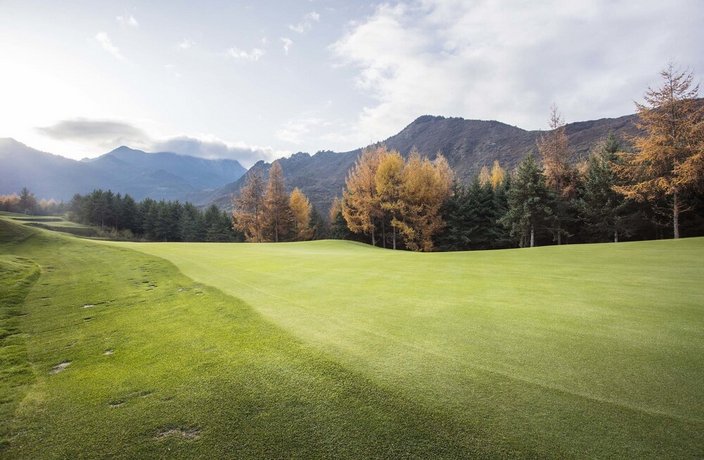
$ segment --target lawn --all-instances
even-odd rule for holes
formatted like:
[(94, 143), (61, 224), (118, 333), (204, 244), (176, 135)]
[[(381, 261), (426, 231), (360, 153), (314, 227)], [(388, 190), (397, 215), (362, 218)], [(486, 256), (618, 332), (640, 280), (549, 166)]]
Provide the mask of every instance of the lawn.
[(15, 414), (0, 427), (5, 447), (0, 456), (32, 458), (71, 457), (373, 457), (700, 457), (704, 451), (704, 285), (704, 239), (558, 247), (464, 253), (424, 254), (388, 251), (348, 242), (253, 244), (92, 242), (0, 220), (0, 281), (14, 301), (7, 314), (11, 332), (1, 345), (14, 341), (13, 361), (0, 361), (0, 414)]

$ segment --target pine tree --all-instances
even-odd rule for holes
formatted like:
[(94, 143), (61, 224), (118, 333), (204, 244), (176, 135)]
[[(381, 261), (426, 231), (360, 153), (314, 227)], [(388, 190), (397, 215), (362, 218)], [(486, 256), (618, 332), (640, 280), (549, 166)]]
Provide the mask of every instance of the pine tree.
[(508, 195), (508, 211), (501, 221), (510, 231), (511, 236), (518, 238), (520, 247), (535, 247), (535, 233), (548, 217), (552, 216), (551, 203), (551, 198), (545, 182), (544, 174), (532, 155), (528, 155), (519, 165), (514, 175)]
[(704, 180), (704, 106), (697, 99), (699, 86), (693, 84), (692, 72), (677, 71), (671, 63), (667, 68), (660, 72), (663, 82), (659, 88), (649, 88), (644, 96), (645, 104), (637, 103), (639, 122), (638, 126), (645, 134), (635, 139), (636, 154), (626, 157), (628, 161), (620, 173), (632, 184), (619, 186), (617, 190), (629, 198), (653, 203), (662, 198), (670, 200), (671, 218), (674, 239), (680, 237), (680, 213), (686, 209), (682, 202), (682, 197), (687, 190), (700, 186)]
[(581, 218), (591, 232), (602, 238), (609, 235), (615, 243), (619, 241), (619, 236), (626, 232), (628, 218), (626, 214), (628, 204), (622, 195), (615, 191), (614, 187), (619, 185), (615, 167), (619, 160), (617, 153), (620, 149), (620, 144), (612, 133), (590, 155), (582, 184), (580, 197), (578, 204)]

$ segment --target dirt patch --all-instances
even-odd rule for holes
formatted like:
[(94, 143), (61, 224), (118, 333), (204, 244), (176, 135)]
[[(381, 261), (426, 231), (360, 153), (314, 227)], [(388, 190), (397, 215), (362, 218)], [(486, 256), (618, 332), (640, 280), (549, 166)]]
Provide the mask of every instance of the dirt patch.
[(50, 375), (56, 374), (65, 370), (71, 363), (70, 361), (65, 361), (58, 364), (52, 368), (49, 372)]
[(177, 438), (191, 440), (198, 439), (201, 433), (200, 429), (194, 428), (166, 428), (161, 430), (156, 434), (155, 438), (159, 440), (167, 438)]
[(103, 353), (103, 355), (108, 356), (115, 354), (113, 353), (115, 352), (111, 349), (107, 350)]
[(94, 308), (95, 306), (95, 304), (85, 304), (84, 303), (83, 308)]
[(109, 407), (115, 409), (113, 408), (118, 408), (124, 405), (125, 403), (126, 402), (121, 400), (117, 400), (109, 403)]

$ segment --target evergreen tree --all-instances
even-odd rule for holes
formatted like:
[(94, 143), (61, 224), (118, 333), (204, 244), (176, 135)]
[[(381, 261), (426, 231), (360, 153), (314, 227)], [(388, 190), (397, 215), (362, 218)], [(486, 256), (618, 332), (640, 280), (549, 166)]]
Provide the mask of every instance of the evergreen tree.
[(508, 206), (508, 211), (501, 221), (510, 231), (511, 236), (518, 239), (520, 247), (530, 246), (534, 248), (536, 231), (540, 229), (547, 219), (552, 216), (551, 203), (552, 199), (545, 183), (545, 178), (541, 169), (532, 155), (528, 155), (519, 165), (515, 173), (507, 196)]

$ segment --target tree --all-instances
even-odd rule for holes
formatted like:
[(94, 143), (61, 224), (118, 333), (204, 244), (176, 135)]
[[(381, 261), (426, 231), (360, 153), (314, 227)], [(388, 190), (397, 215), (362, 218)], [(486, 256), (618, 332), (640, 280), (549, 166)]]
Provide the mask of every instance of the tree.
[(498, 160), (494, 160), (491, 171), (490, 176), (490, 182), (493, 189), (496, 190), (504, 184), (505, 178), (505, 170), (501, 166)]
[(312, 207), (308, 199), (302, 191), (296, 187), (291, 193), (289, 199), (289, 204), (293, 218), (293, 232), (296, 239), (302, 241), (310, 239), (313, 234), (313, 230), (311, 227), (311, 219)]
[(569, 160), (570, 156), (569, 143), (565, 130), (565, 125), (557, 108), (553, 104), (550, 115), (550, 131), (541, 135), (537, 142), (537, 148), (542, 160), (546, 185), (555, 195), (555, 208), (552, 218), (554, 224), (551, 228), (558, 245), (562, 243), (562, 236), (569, 235), (565, 230), (565, 222), (568, 218), (570, 202), (574, 197), (576, 192), (576, 171), (570, 164)]
[(401, 202), (403, 203), (402, 216), (399, 226), (407, 248), (412, 250), (429, 251), (433, 250), (433, 238), (445, 225), (441, 215), (441, 210), (444, 203), (450, 195), (453, 181), (452, 171), (444, 157), (439, 153), (433, 163), (427, 158), (422, 159), (417, 151), (412, 151), (406, 165), (403, 170), (403, 185), (401, 195)]
[(507, 196), (508, 210), (506, 214), (500, 221), (510, 230), (511, 236), (518, 238), (520, 247), (525, 247), (528, 239), (529, 247), (535, 247), (535, 232), (546, 219), (552, 215), (550, 196), (545, 182), (545, 178), (542, 171), (532, 155), (528, 155), (519, 165), (515, 173)]
[(285, 191), (285, 185), (284, 181), (283, 170), (279, 161), (275, 161), (272, 165), (269, 172), (269, 178), (264, 199), (263, 227), (265, 239), (276, 242), (283, 241), (287, 238), (292, 226), (292, 222), (293, 218), (289, 204), (289, 197)]
[(701, 186), (704, 179), (704, 105), (697, 101), (699, 85), (693, 85), (693, 77), (691, 72), (677, 71), (672, 63), (667, 68), (661, 71), (662, 85), (656, 89), (648, 88), (644, 96), (645, 104), (636, 103), (639, 120), (638, 127), (645, 133), (635, 139), (636, 154), (628, 156), (626, 164), (621, 170), (623, 177), (632, 183), (628, 185), (617, 186), (617, 190), (628, 198), (652, 202), (665, 197), (670, 203), (674, 239), (680, 237), (680, 213), (686, 209), (681, 200), (684, 193), (689, 189)]
[(610, 133), (606, 140), (600, 143), (590, 155), (582, 183), (578, 206), (582, 220), (590, 231), (600, 237), (611, 236), (614, 242), (619, 242), (619, 236), (626, 232), (627, 212), (628, 204), (623, 196), (613, 189), (618, 185), (618, 177), (616, 173), (616, 166), (619, 160), (617, 153), (620, 149), (620, 144), (614, 135)]
[[(384, 214), (382, 217), (382, 227), (388, 219), (392, 228), (392, 246), (395, 251), (397, 247), (396, 235), (401, 226), (401, 214), (404, 207), (403, 202), (401, 201), (404, 177), (403, 173), (405, 161), (397, 151), (387, 152), (381, 155), (375, 177), (375, 185), (378, 198), (378, 202)], [(385, 240), (385, 228), (382, 232)]]
[(246, 181), (238, 196), (234, 201), (234, 209), (232, 215), (234, 229), (243, 233), (246, 241), (255, 242), (259, 242), (263, 241), (263, 223), (264, 201), (264, 183), (260, 170), (250, 170), (247, 174)]
[(491, 174), (487, 166), (485, 164), (481, 169), (479, 174), (477, 180), (478, 181), (480, 186), (484, 186), (492, 184), (491, 183)]
[(30, 214), (34, 212), (36, 208), (37, 204), (37, 200), (33, 193), (30, 192), (27, 187), (23, 187), (20, 193), (18, 206), (21, 212)]
[(381, 213), (378, 196), (376, 189), (376, 174), (382, 155), (387, 149), (380, 146), (365, 149), (349, 173), (346, 181), (345, 190), (343, 191), (342, 214), (350, 231), (354, 233), (363, 233), (371, 236), (372, 245), (376, 245), (376, 229)]

